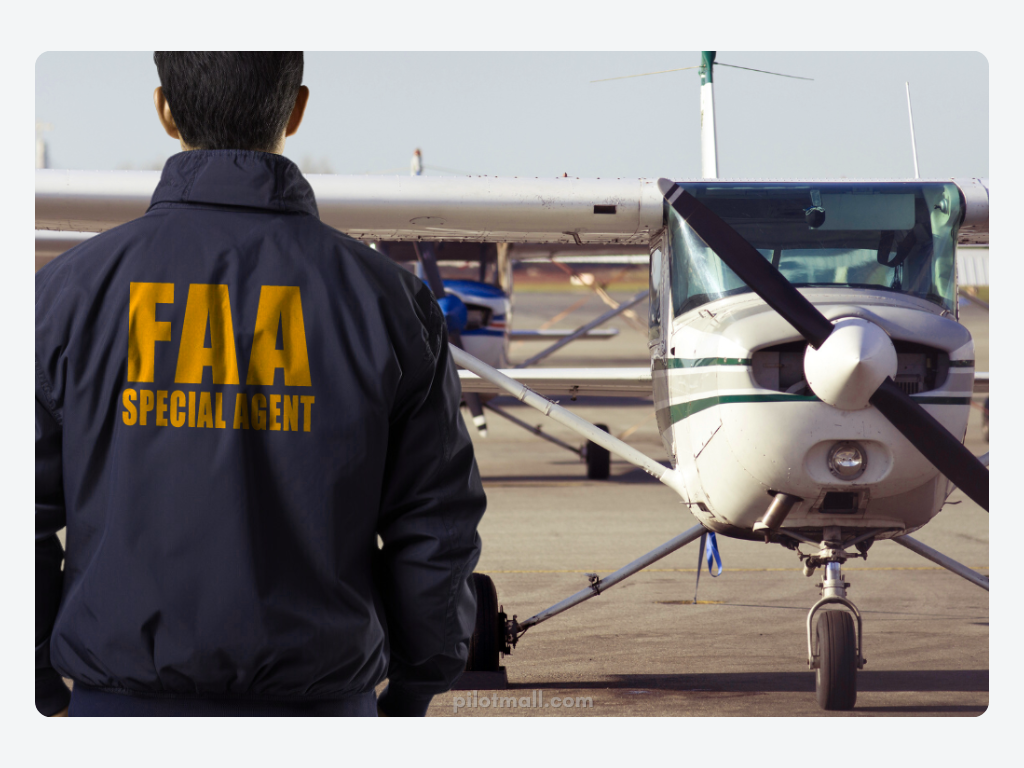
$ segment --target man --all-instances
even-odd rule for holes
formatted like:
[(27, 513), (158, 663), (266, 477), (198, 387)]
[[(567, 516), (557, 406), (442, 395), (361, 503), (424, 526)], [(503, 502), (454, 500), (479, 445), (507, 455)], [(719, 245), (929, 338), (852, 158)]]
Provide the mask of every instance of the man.
[[(184, 150), (167, 161), (147, 214), (73, 249), (36, 273), (36, 703), (43, 714), (100, 715), (375, 715), (424, 715), (432, 695), (448, 689), (464, 667), (476, 609), (470, 576), (481, 549), (476, 527), (486, 505), (469, 438), (459, 414), (460, 386), (448, 352), (444, 317), (426, 285), (376, 252), (319, 222), (313, 192), (294, 164), (279, 154), (300, 125), (308, 98), (301, 52), (157, 53), (159, 121)], [(390, 684), (377, 703), (373, 688), (387, 676)], [(66, 557), (55, 534), (66, 525)], [(60, 676), (74, 680), (71, 697)]]

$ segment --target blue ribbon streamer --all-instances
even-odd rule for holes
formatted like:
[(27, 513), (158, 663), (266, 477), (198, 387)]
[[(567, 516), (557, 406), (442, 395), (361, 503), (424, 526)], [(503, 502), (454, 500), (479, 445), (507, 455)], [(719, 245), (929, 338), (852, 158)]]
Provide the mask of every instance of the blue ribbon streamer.
[[(716, 537), (714, 532), (706, 530), (701, 534), (700, 541), (700, 546), (698, 556), (698, 564), (693, 602), (695, 605), (697, 602), (697, 597), (701, 572), (701, 564), (704, 558), (705, 546), (707, 543), (707, 560), (709, 572), (711, 576), (717, 578), (722, 572), (722, 561), (718, 550)], [(717, 562), (718, 566), (718, 573), (716, 574), (712, 569), (712, 562)]]
[[(718, 550), (716, 535), (714, 532), (709, 531), (707, 535), (708, 539), (707, 544), (707, 562), (709, 573), (712, 577), (716, 577), (722, 574), (722, 560)], [(713, 572), (712, 565), (713, 561), (718, 566), (718, 573)]]

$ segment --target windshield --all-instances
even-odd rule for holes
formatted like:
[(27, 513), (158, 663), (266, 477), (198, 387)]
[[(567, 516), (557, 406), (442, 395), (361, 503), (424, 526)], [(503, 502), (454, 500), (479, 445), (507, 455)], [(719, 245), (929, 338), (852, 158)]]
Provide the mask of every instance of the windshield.
[[(879, 289), (918, 296), (955, 313), (955, 242), (961, 214), (959, 190), (952, 184), (930, 183), (828, 184), (680, 184), (684, 189), (727, 222), (796, 286), (843, 286)], [(666, 205), (668, 257), (670, 261), (674, 315), (678, 316), (708, 302), (750, 290), (670, 206)]]

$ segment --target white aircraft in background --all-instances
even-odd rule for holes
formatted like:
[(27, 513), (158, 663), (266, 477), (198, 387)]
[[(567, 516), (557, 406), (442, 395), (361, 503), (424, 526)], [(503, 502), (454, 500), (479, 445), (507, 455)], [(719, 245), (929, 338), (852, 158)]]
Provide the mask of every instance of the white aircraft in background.
[[(453, 346), (465, 394), (509, 393), (593, 443), (640, 467), (676, 492), (699, 524), (601, 580), (520, 623), (500, 610), (492, 581), (475, 574), (479, 602), (468, 670), (496, 670), (500, 653), (511, 653), (525, 631), (609, 588), (710, 531), (733, 537), (762, 539), (797, 551), (808, 575), (823, 568), (820, 597), (807, 614), (808, 665), (815, 671), (818, 703), (825, 709), (852, 709), (856, 699), (856, 671), (865, 664), (862, 616), (847, 594), (842, 566), (850, 558), (863, 557), (876, 541), (892, 540), (988, 591), (988, 579), (907, 535), (931, 521), (956, 487), (988, 510), (987, 453), (981, 462), (963, 447), (972, 393), (987, 391), (989, 376), (974, 370), (973, 339), (957, 321), (956, 251), (957, 241), (988, 242), (988, 185), (984, 179), (861, 181), (717, 181), (717, 158), (713, 151), (713, 99), (710, 90), (714, 55), (705, 55), (705, 158), (716, 158), (703, 180), (310, 176), (323, 221), (364, 241), (624, 244), (650, 248), (650, 368), (500, 370)], [(156, 183), (156, 173), (37, 171), (36, 229), (98, 232), (141, 215)], [(582, 394), (654, 395), (658, 426), (671, 461), (671, 467), (643, 454), (545, 397)]]

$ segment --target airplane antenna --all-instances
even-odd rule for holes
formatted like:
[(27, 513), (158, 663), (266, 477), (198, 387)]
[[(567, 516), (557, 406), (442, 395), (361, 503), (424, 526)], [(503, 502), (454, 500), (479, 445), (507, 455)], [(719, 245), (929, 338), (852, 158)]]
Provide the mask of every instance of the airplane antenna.
[(910, 123), (910, 132), (914, 165), (915, 179), (920, 179), (914, 127), (910, 90), (909, 86), (909, 82), (905, 82), (907, 98), (909, 119)]
[(790, 75), (724, 63), (715, 61), (716, 51), (702, 51), (700, 65), (589, 81), (595, 83), (696, 69), (700, 70), (701, 84), (701, 153), (702, 177), (706, 179), (718, 179), (717, 146), (717, 139), (715, 123), (713, 86), (713, 69), (715, 65), (801, 80), (813, 80), (813, 78)]

